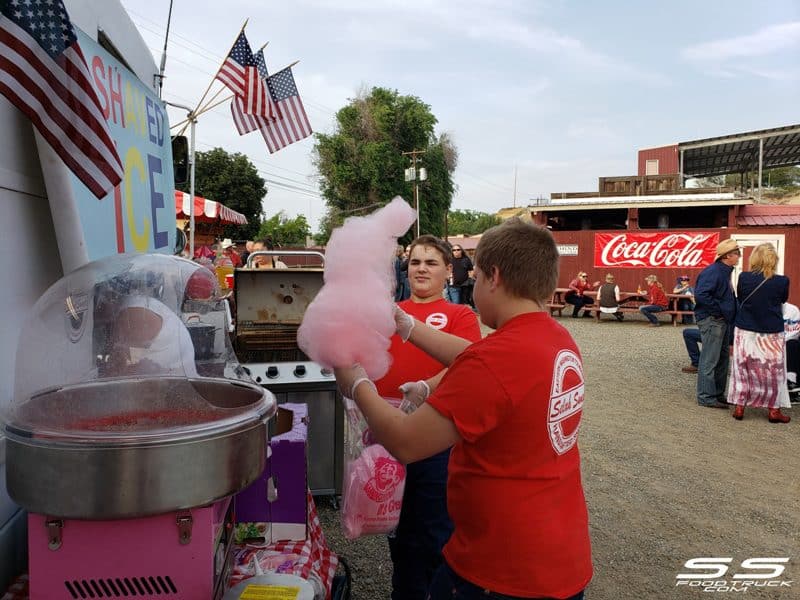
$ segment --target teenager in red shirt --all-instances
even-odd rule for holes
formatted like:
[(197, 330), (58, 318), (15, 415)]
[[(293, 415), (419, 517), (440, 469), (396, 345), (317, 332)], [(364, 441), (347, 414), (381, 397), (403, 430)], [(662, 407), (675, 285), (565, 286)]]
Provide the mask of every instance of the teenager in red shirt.
[(648, 287), (647, 292), (648, 304), (639, 307), (640, 312), (649, 320), (651, 327), (659, 327), (660, 323), (655, 313), (667, 310), (669, 302), (664, 290), (663, 285), (660, 283), (655, 275), (649, 275), (644, 279)]
[[(433, 575), (442, 562), (442, 548), (452, 534), (453, 526), (447, 511), (447, 467), (450, 451), (448, 447), (441, 452), (408, 465), (400, 519), (397, 529), (388, 539), (393, 564), (392, 595), (393, 600), (425, 600)], [(481, 339), (480, 327), (476, 316), (468, 306), (446, 302), (442, 294), (451, 262), (449, 249), (441, 239), (425, 234), (411, 243), (408, 267), (411, 297), (398, 305), (410, 315), (433, 328), (473, 342)], [(388, 373), (376, 383), (379, 394), (385, 398), (399, 398), (403, 396), (400, 385), (420, 404), (436, 388), (447, 367), (412, 344), (405, 343), (395, 334), (391, 343), (392, 364)]]
[(477, 249), (474, 298), (484, 323), (497, 331), (473, 344), (427, 327), (398, 310), (398, 333), (450, 367), (431, 397), (414, 414), (406, 415), (384, 402), (359, 367), (335, 370), (341, 390), (356, 400), (377, 440), (402, 462), (414, 461), (453, 445), (449, 467), (448, 507), (455, 529), (444, 550), (445, 564), (438, 570), (430, 589), (430, 600), (449, 598), (492, 598), (492, 593), (511, 598), (581, 598), (592, 573), (587, 511), (582, 486), (577, 438), (585, 390), (580, 352), (568, 332), (550, 317), (545, 305), (555, 289), (558, 276), (558, 251), (548, 230), (514, 218), (484, 233)]

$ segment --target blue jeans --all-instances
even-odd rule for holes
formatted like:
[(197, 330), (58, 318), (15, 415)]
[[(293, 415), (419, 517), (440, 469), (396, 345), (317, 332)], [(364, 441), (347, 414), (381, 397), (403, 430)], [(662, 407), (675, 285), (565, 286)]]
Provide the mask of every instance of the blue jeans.
[(724, 319), (718, 319), (711, 317), (706, 317), (697, 322), (700, 331), (702, 348), (701, 349), (698, 367), (697, 390), (697, 398), (698, 404), (709, 405), (719, 401), (723, 401), (729, 368), (729, 347), (730, 343), (729, 326)]
[[(490, 591), (469, 582), (458, 575), (444, 562), (437, 572), (432, 583), (428, 600), (517, 600), (518, 597), (506, 595)], [(566, 600), (583, 600), (584, 592), (582, 591)]]
[(699, 363), (700, 353), (699, 345), (701, 341), (701, 334), (699, 329), (692, 328), (683, 330), (683, 337), (685, 346), (690, 359), (691, 365), (697, 367)]
[(448, 302), (455, 304), (459, 304), (461, 299), (460, 290), (460, 286), (453, 286), (448, 284), (445, 291), (445, 295)]
[(389, 547), (393, 564), (392, 585), (392, 600), (425, 600), (435, 573), (443, 561), (441, 550), (452, 534), (453, 526), (447, 511), (447, 467), (450, 453), (450, 449), (429, 458), (407, 465), (406, 481), (399, 523), (395, 533), (389, 537)]
[(639, 307), (640, 312), (653, 324), (659, 324), (659, 319), (653, 315), (666, 309), (661, 306), (657, 305), (644, 305)]
[[(677, 304), (677, 310), (682, 311), (690, 311), (694, 309), (694, 305), (692, 301), (688, 299), (678, 299)], [(694, 320), (693, 316), (689, 315), (683, 315), (681, 318), (681, 324), (693, 324)]]
[(579, 295), (573, 292), (570, 292), (565, 295), (565, 302), (574, 306), (572, 316), (577, 317), (581, 308), (593, 304), (593, 300), (588, 297), (583, 295)]

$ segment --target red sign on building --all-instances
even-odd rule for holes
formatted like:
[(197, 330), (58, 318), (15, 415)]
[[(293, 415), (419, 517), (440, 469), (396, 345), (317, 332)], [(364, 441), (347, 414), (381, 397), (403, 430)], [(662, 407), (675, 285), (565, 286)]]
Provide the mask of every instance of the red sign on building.
[(716, 247), (719, 242), (719, 234), (715, 232), (669, 233), (642, 233), (626, 231), (619, 233), (595, 233), (594, 266), (601, 268), (703, 268), (713, 263), (716, 258)]

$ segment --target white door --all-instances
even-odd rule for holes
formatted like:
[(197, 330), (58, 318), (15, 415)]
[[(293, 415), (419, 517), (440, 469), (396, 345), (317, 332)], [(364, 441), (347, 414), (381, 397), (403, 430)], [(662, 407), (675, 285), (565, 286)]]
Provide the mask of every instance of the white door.
[(742, 250), (742, 254), (741, 259), (735, 267), (732, 275), (734, 288), (736, 287), (738, 281), (738, 277), (741, 272), (749, 270), (749, 258), (752, 251), (756, 246), (766, 243), (771, 243), (776, 249), (779, 259), (778, 267), (776, 272), (779, 274), (784, 274), (785, 234), (746, 234), (738, 233), (731, 236), (737, 243)]

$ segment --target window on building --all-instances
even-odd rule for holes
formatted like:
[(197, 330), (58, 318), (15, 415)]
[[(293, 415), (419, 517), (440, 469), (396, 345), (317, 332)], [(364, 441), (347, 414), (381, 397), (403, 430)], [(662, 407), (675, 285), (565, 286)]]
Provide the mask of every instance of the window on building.
[(646, 170), (645, 175), (649, 176), (654, 175), (659, 175), (659, 159), (647, 159), (646, 162)]

